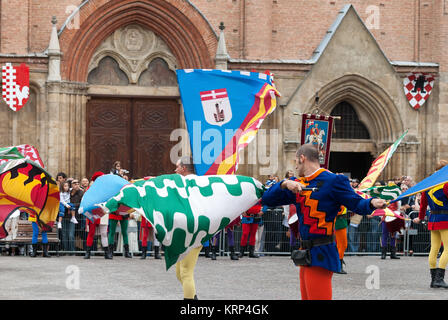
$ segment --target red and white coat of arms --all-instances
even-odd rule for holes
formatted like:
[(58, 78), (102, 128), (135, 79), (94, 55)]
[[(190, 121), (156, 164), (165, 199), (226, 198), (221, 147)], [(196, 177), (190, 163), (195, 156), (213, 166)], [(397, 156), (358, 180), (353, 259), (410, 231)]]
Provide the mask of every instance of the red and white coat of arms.
[(205, 119), (209, 124), (221, 126), (230, 121), (232, 117), (232, 112), (230, 102), (227, 91), (224, 87), (223, 89), (218, 89), (207, 91), (200, 92), (201, 101), (203, 108)]
[(429, 97), (431, 93), (434, 86), (434, 78), (432, 75), (421, 73), (410, 73), (405, 77), (403, 82), (404, 86), (404, 91), (407, 98), (411, 106), (416, 110), (420, 108), (426, 101)]
[(6, 63), (6, 65), (2, 67), (2, 95), (3, 99), (6, 103), (12, 110), (17, 111), (21, 109), (25, 105), (29, 98), (29, 67), (25, 64), (21, 64), (17, 68), (10, 63)]

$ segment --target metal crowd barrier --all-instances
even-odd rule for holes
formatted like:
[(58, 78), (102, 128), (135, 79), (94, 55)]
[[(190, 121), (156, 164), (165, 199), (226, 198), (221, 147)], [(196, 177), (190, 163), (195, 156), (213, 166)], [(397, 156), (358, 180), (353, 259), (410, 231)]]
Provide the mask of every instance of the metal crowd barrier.
[[(283, 207), (269, 208), (262, 218), (262, 223), (259, 227), (255, 251), (260, 255), (290, 255), (291, 251), (290, 240), (287, 235), (289, 228), (284, 225)], [(380, 218), (376, 217), (370, 219), (364, 216), (357, 229), (357, 241), (350, 242), (350, 227), (347, 228), (348, 238), (348, 246), (345, 255), (379, 255), (381, 251), (380, 244), (381, 233)], [(430, 248), (430, 234), (425, 223), (417, 224), (407, 220), (405, 227), (396, 240), (398, 253), (406, 255), (412, 254), (417, 255), (428, 255)], [(50, 243), (50, 253), (73, 254), (79, 255), (84, 254), (86, 247), (87, 232), (85, 230), (85, 218), (80, 217), (75, 228), (75, 241), (69, 242), (60, 236), (60, 243)], [(139, 255), (141, 251), (140, 230), (140, 223), (128, 226), (128, 233), (130, 244), (130, 251), (135, 255)], [(219, 256), (229, 255), (229, 248), (226, 234), (222, 232), (218, 246)], [(239, 252), (242, 233), (242, 225), (234, 227), (234, 237), (235, 251)], [(14, 244), (1, 244), (0, 248), (3, 252), (10, 248), (17, 248), (18, 254), (22, 254), (30, 249), (31, 245), (24, 246), (14, 246)], [(100, 236), (95, 236), (92, 254), (98, 253), (103, 254)], [(115, 237), (116, 253), (123, 253), (119, 226)], [(408, 216), (412, 219), (419, 215), (417, 211), (411, 211)], [(153, 252), (151, 247), (148, 252)], [(349, 219), (349, 213), (346, 218)]]

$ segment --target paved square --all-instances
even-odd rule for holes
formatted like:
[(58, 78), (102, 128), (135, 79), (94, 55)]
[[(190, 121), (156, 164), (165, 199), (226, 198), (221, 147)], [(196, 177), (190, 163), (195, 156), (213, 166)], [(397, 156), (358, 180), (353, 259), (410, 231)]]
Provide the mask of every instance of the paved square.
[[(2, 280), (0, 299), (89, 299), (182, 300), (182, 289), (175, 276), (175, 268), (165, 271), (165, 260), (155, 260), (151, 257), (141, 261), (137, 255), (131, 260), (117, 255), (112, 260), (106, 260), (101, 256), (95, 256), (85, 261), (82, 256), (66, 256), (47, 259), (40, 257), (34, 258), (18, 256), (13, 257), (3, 256), (0, 259), (0, 273)], [(288, 256), (267, 256), (256, 259), (244, 258), (234, 262), (227, 257), (218, 257), (215, 262), (200, 255), (195, 272), (196, 286), (199, 300), (300, 300), (298, 271)], [(448, 299), (448, 290), (428, 288), (430, 279), (427, 261), (427, 257), (403, 257), (399, 260), (382, 260), (377, 256), (349, 256), (345, 258), (348, 275), (334, 274), (333, 279), (333, 299), (338, 300), (421, 300)]]

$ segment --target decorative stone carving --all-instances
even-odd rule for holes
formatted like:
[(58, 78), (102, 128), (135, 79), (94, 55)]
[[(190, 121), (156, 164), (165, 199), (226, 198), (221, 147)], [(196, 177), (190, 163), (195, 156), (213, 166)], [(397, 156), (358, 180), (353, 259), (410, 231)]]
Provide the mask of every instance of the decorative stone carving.
[(137, 24), (132, 24), (118, 29), (99, 46), (93, 56), (88, 69), (89, 73), (98, 67), (101, 60), (106, 57), (111, 57), (117, 62), (120, 69), (127, 75), (130, 84), (137, 84), (140, 75), (147, 69), (149, 64), (156, 58), (162, 58), (167, 64), (169, 69), (174, 72), (176, 68), (176, 59), (164, 41), (156, 35), (152, 31)]

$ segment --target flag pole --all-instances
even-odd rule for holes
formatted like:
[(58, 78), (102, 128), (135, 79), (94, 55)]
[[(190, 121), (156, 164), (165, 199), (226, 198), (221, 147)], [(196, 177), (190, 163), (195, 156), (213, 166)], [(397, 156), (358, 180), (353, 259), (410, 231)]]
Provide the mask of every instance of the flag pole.
[(298, 115), (300, 116), (304, 114), (311, 114), (320, 115), (321, 113), (325, 114), (324, 117), (330, 117), (337, 120), (341, 120), (341, 116), (332, 116), (320, 110), (318, 105), (319, 99), (318, 91), (317, 90), (315, 97), (315, 104), (314, 102), (315, 108), (310, 112), (312, 113), (303, 113), (293, 112), (293, 115)]

